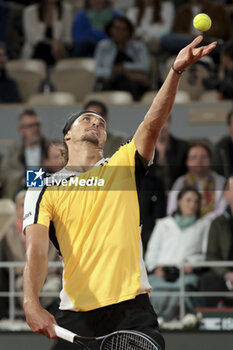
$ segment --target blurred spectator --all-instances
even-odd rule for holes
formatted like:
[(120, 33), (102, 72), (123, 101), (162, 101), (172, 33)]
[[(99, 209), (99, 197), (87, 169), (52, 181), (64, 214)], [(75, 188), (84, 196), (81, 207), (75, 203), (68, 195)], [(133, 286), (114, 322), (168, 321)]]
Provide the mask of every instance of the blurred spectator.
[(107, 34), (105, 32), (105, 28), (108, 23), (114, 18), (119, 16), (121, 14), (119, 12), (113, 9), (110, 2), (106, 0), (86, 0), (84, 9), (79, 11), (78, 12), (74, 20), (73, 27), (73, 39), (74, 45), (73, 52), (73, 56), (82, 57), (93, 57), (95, 48), (98, 41), (107, 38)]
[[(145, 260), (148, 271), (150, 272), (149, 279), (153, 291), (178, 291), (180, 287), (179, 271), (178, 266), (183, 263), (188, 263), (204, 260), (204, 256), (208, 230), (209, 225), (208, 220), (203, 219), (199, 219), (201, 206), (201, 196), (197, 190), (192, 187), (186, 187), (181, 190), (178, 195), (177, 211), (171, 216), (158, 220), (150, 238), (146, 255)], [(164, 296), (152, 296), (151, 301), (158, 315), (163, 317), (167, 321), (177, 316), (177, 308), (179, 305), (179, 296), (174, 296), (170, 297)], [(195, 290), (198, 285), (198, 277), (191, 266), (188, 265), (184, 267), (184, 284), (186, 290)], [(189, 312), (194, 310), (191, 300), (187, 298), (185, 301)]]
[(6, 42), (7, 38), (8, 25), (10, 9), (9, 5), (4, 1), (2, 0), (0, 0), (0, 21), (1, 25), (0, 36), (0, 41), (2, 42)]
[(154, 227), (156, 224), (157, 220), (166, 216), (166, 197), (164, 185), (162, 179), (155, 175), (152, 169), (149, 170), (145, 177), (143, 178), (141, 191), (139, 192), (141, 213), (140, 211), (142, 226), (141, 233), (144, 255), (147, 249), (147, 245)]
[[(4, 241), (3, 241), (5, 256), (5, 260), (11, 262), (24, 262), (25, 260), (26, 239), (24, 234), (22, 230), (23, 224), (24, 206), (24, 202), (26, 191), (22, 190), (17, 193), (15, 198), (16, 212), (16, 220), (15, 222), (5, 235)], [(58, 268), (49, 268), (49, 270), (46, 281), (43, 288), (43, 291), (55, 292), (59, 292), (60, 288), (61, 280), (60, 274)], [(16, 291), (22, 291), (23, 276), (23, 267), (19, 267), (15, 269), (15, 285)], [(49, 261), (57, 260), (57, 252), (52, 243), (49, 248)], [(53, 301), (55, 297), (45, 297), (41, 299), (43, 305), (48, 308)], [(22, 298), (20, 298), (20, 303), (22, 303)]]
[(120, 10), (122, 14), (125, 14), (130, 7), (134, 6), (135, 2), (135, 0), (112, 0), (112, 4), (113, 3), (115, 9)]
[(188, 143), (184, 140), (177, 138), (171, 134), (171, 127), (172, 119), (171, 114), (161, 129), (161, 130), (156, 143), (156, 150), (154, 164), (154, 168), (155, 174), (161, 178), (164, 183), (166, 190), (170, 190), (174, 182), (177, 178), (186, 172), (185, 160), (188, 147)]
[(220, 139), (217, 143), (214, 148), (212, 160), (212, 168), (220, 174), (226, 177), (227, 179), (232, 173), (233, 175), (233, 109), (228, 112), (227, 119), (227, 126), (229, 134)]
[[(212, 222), (209, 233), (206, 257), (207, 261), (233, 261), (233, 177), (229, 177), (228, 183), (224, 192), (224, 196), (228, 202), (228, 206), (224, 213), (220, 216), (219, 216)], [(200, 286), (201, 291), (208, 292), (218, 292), (222, 291), (225, 292), (233, 290), (233, 266), (229, 267), (224, 267), (214, 266), (209, 269), (209, 272), (206, 273), (201, 277)], [(233, 306), (233, 301), (232, 297), (227, 298), (221, 297), (204, 297), (202, 306), (216, 307), (221, 299), (227, 306)]]
[(111, 90), (122, 90), (130, 92), (136, 101), (140, 99), (143, 93), (149, 89), (149, 84), (150, 58), (145, 44), (141, 41), (132, 40), (133, 34), (133, 26), (129, 20), (125, 17), (118, 17), (112, 21), (109, 25), (108, 31), (110, 38), (100, 41), (96, 48), (95, 59), (96, 64), (95, 69), (95, 73), (97, 77), (97, 89), (106, 91)]
[(101, 115), (105, 120), (107, 124), (107, 139), (104, 146), (104, 157), (110, 157), (117, 151), (119, 147), (129, 139), (129, 137), (126, 133), (114, 130), (109, 130), (108, 125), (109, 118), (107, 106), (102, 102), (97, 100), (89, 100), (84, 106), (84, 110), (90, 110), (95, 112)]
[(232, 99), (233, 97), (233, 40), (226, 42), (223, 46), (221, 50), (220, 57), (220, 64), (221, 62), (220, 71), (220, 77), (218, 78), (213, 77), (209, 78), (203, 80), (204, 87), (209, 90), (214, 89), (219, 91), (219, 99)]
[(135, 26), (135, 33), (136, 37), (148, 43), (155, 40), (155, 39), (159, 40), (163, 34), (170, 32), (173, 23), (174, 15), (174, 6), (171, 1), (151, 0), (137, 0), (136, 5), (128, 10), (127, 16)]
[(41, 124), (37, 113), (31, 109), (26, 109), (19, 115), (19, 132), (21, 139), (14, 141), (3, 158), (1, 171), (3, 183), (3, 193), (4, 197), (12, 198), (17, 191), (25, 185), (26, 175), (26, 168), (36, 169), (40, 168), (44, 163), (45, 158), (47, 157), (47, 153), (49, 142), (41, 135)]
[(55, 141), (51, 141), (48, 147), (47, 153), (47, 157), (44, 162), (44, 169), (45, 169), (47, 173), (54, 173), (60, 171), (64, 166), (64, 164), (62, 156), (63, 143), (61, 141), (53, 140)]
[(23, 22), (25, 41), (22, 54), (24, 58), (36, 58), (44, 60), (49, 65), (53, 65), (56, 61), (65, 57), (68, 55), (68, 49), (71, 42), (71, 36), (72, 14), (71, 6), (61, 0), (40, 0), (39, 3), (26, 7), (24, 11)]
[(21, 102), (21, 98), (19, 92), (17, 84), (14, 79), (10, 78), (8, 75), (6, 68), (7, 56), (6, 47), (4, 43), (0, 42), (0, 103), (19, 103)]
[(20, 54), (22, 42), (22, 19), (23, 5), (18, 3), (14, 1), (5, 2), (0, 0), (0, 22), (1, 26), (0, 35), (0, 40), (7, 44), (8, 53), (10, 58), (19, 58)]
[(210, 16), (212, 22), (212, 26), (209, 31), (205, 32), (205, 41), (216, 39), (228, 40), (231, 35), (231, 29), (229, 17), (225, 9), (223, 4), (216, 2), (218, 1), (200, 0), (192, 0), (187, 3), (181, 6), (178, 9), (175, 16), (173, 28), (171, 33), (166, 34), (162, 37), (161, 42), (162, 46), (171, 53), (175, 54), (185, 46), (189, 44), (193, 39), (194, 35), (195, 36), (201, 33), (193, 27), (192, 21), (194, 17), (199, 13), (205, 13)]
[(231, 20), (231, 24), (232, 26), (233, 14), (233, 0), (224, 0), (223, 3), (224, 1), (226, 11), (227, 11), (230, 16)]
[(223, 191), (226, 179), (210, 169), (211, 157), (211, 151), (206, 142), (197, 141), (190, 144), (187, 153), (186, 163), (188, 170), (186, 174), (177, 179), (169, 193), (168, 197), (167, 214), (170, 215), (177, 209), (177, 199), (178, 191), (189, 185), (194, 187), (202, 193), (201, 216), (204, 216), (210, 220), (212, 220), (218, 215), (222, 214), (226, 207), (227, 203), (223, 195)]
[[(14, 0), (15, 3), (17, 3), (21, 4), (25, 6), (30, 5), (36, 2), (34, 1), (36, 0)], [(11, 2), (11, 0), (7, 1), (9, 0), (6, 0), (7, 2)]]

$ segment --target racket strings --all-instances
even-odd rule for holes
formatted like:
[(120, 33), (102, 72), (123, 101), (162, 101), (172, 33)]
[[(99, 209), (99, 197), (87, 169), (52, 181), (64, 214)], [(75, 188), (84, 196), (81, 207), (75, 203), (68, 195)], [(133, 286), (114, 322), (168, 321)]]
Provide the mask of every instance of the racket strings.
[(101, 348), (103, 350), (154, 350), (158, 348), (150, 342), (150, 341), (143, 337), (139, 335), (131, 334), (116, 334), (112, 336), (107, 338), (106, 338)]

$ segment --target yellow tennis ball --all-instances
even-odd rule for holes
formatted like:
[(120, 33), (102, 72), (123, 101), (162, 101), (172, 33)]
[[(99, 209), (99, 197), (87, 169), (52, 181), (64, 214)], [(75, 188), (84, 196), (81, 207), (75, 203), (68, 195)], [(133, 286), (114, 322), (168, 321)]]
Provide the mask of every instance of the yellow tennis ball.
[(201, 14), (196, 15), (193, 20), (193, 26), (198, 30), (202, 32), (209, 30), (211, 28), (212, 22), (210, 18), (207, 14), (203, 13), (199, 13)]

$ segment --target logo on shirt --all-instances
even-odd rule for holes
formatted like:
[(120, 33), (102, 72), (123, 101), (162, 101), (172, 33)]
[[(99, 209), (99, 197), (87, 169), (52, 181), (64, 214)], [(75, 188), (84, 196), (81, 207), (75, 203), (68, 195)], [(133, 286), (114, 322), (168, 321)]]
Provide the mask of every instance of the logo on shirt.
[(27, 170), (26, 177), (26, 185), (28, 188), (43, 187), (44, 185), (44, 176), (45, 172), (44, 172), (41, 167), (39, 170)]

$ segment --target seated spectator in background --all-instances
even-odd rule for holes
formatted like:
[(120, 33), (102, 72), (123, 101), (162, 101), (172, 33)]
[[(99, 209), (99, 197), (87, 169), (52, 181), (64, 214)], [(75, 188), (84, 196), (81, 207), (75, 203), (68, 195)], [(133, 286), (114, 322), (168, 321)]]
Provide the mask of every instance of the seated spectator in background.
[(127, 16), (135, 26), (135, 36), (140, 39), (148, 43), (153, 42), (157, 40), (158, 42), (162, 35), (170, 32), (173, 23), (174, 15), (174, 6), (171, 1), (151, 0), (136, 0), (136, 6), (130, 8), (127, 12)]
[(214, 77), (208, 78), (203, 80), (203, 84), (206, 89), (210, 90), (214, 89), (219, 91), (219, 98), (220, 100), (225, 99), (233, 99), (233, 40), (229, 41), (227, 41), (223, 46), (221, 50), (220, 59), (221, 66), (220, 67), (219, 73), (219, 77)]
[[(206, 257), (207, 261), (233, 261), (233, 177), (230, 177), (227, 185), (224, 191), (224, 196), (228, 202), (228, 206), (224, 213), (213, 221), (210, 227), (208, 241)], [(201, 278), (200, 285), (200, 290), (206, 292), (218, 292), (222, 291), (225, 292), (233, 290), (233, 266), (225, 267), (214, 266), (209, 268), (209, 272), (205, 273)], [(225, 305), (233, 307), (233, 301), (232, 297), (227, 298), (225, 297), (203, 297), (201, 306), (216, 307), (220, 301), (224, 301)]]
[(189, 185), (194, 187), (201, 192), (202, 196), (201, 212), (201, 216), (204, 216), (210, 220), (212, 220), (218, 215), (223, 213), (226, 207), (227, 203), (223, 195), (223, 191), (226, 179), (210, 169), (211, 158), (211, 151), (207, 143), (201, 141), (197, 141), (190, 144), (187, 153), (186, 163), (188, 170), (186, 174), (177, 179), (169, 193), (168, 197), (167, 214), (170, 215), (177, 209), (177, 196), (179, 191), (183, 188)]
[(47, 151), (47, 156), (45, 160), (44, 161), (44, 169), (45, 169), (47, 173), (54, 173), (60, 171), (64, 166), (64, 164), (62, 156), (63, 143), (60, 141), (54, 140), (49, 143)]
[(231, 27), (229, 17), (225, 9), (223, 4), (218, 3), (217, 1), (201, 0), (192, 0), (181, 6), (178, 9), (175, 16), (172, 32), (163, 36), (161, 40), (161, 44), (165, 49), (173, 54), (175, 54), (184, 47), (190, 43), (197, 34), (201, 34), (193, 26), (192, 22), (194, 17), (199, 13), (205, 13), (210, 16), (212, 22), (212, 26), (209, 31), (205, 32), (205, 41), (218, 39), (227, 40), (230, 38), (231, 32)]
[(155, 156), (153, 170), (157, 176), (159, 176), (164, 183), (166, 190), (170, 190), (174, 182), (177, 178), (186, 172), (186, 167), (185, 163), (188, 146), (188, 142), (184, 140), (178, 138), (172, 135), (171, 132), (172, 117), (171, 114), (164, 124), (161, 130), (156, 143)]
[(30, 168), (34, 170), (40, 168), (44, 163), (45, 158), (47, 157), (47, 153), (49, 142), (42, 136), (41, 129), (41, 124), (37, 113), (32, 109), (25, 109), (19, 116), (19, 133), (21, 138), (12, 142), (7, 151), (3, 159), (1, 171), (3, 183), (3, 197), (12, 198), (17, 191), (25, 185), (26, 181), (26, 169)]
[(95, 112), (101, 115), (105, 120), (107, 124), (107, 139), (105, 143), (103, 153), (104, 151), (104, 157), (111, 157), (119, 148), (122, 144), (126, 143), (129, 138), (129, 137), (126, 133), (114, 130), (109, 130), (108, 125), (109, 118), (107, 106), (102, 102), (97, 100), (90, 100), (85, 104), (83, 109), (86, 110), (90, 110)]
[(220, 174), (226, 177), (227, 179), (232, 173), (233, 175), (233, 109), (228, 112), (227, 119), (227, 126), (229, 134), (220, 139), (217, 143), (214, 148), (212, 160), (212, 168)]
[[(150, 273), (149, 277), (149, 281), (152, 287), (152, 291), (178, 291), (180, 287), (179, 271), (177, 267), (181, 264), (194, 262), (204, 260), (204, 248), (206, 244), (208, 229), (209, 225), (208, 220), (203, 219), (199, 219), (201, 206), (201, 196), (197, 190), (191, 187), (186, 187), (181, 190), (178, 195), (177, 206), (177, 211), (171, 216), (158, 220), (150, 238), (145, 258), (146, 266)], [(179, 297), (156, 296), (152, 296), (151, 301), (158, 315), (163, 317), (167, 321), (177, 316), (177, 310), (179, 303)], [(188, 265), (184, 267), (184, 284), (186, 290), (192, 290), (197, 288), (198, 284), (198, 277), (191, 266)], [(186, 299), (186, 305), (189, 311), (193, 311), (193, 306), (190, 299)]]
[(166, 197), (164, 185), (162, 179), (158, 177), (154, 174), (153, 169), (149, 169), (148, 173), (145, 176), (142, 181), (142, 185), (140, 193), (141, 207), (141, 214), (140, 212), (142, 226), (141, 233), (142, 242), (143, 246), (143, 253), (145, 254), (147, 249), (147, 245), (154, 227), (156, 224), (157, 220), (166, 216)]
[(80, 57), (93, 57), (95, 48), (97, 43), (101, 40), (107, 38), (105, 30), (106, 25), (114, 18), (118, 17), (120, 14), (120, 12), (113, 9), (111, 3), (106, 0), (86, 0), (84, 9), (79, 11), (78, 12), (74, 20), (73, 27), (73, 41), (74, 45), (73, 52), (73, 56)]
[[(24, 202), (26, 191), (22, 190), (17, 193), (15, 197), (16, 213), (16, 218), (15, 222), (5, 235), (3, 242), (5, 256), (5, 260), (9, 262), (24, 262), (25, 260), (26, 238), (22, 230), (23, 226)], [(49, 268), (47, 278), (45, 284), (43, 288), (43, 292), (59, 292), (61, 283), (61, 275), (58, 268)], [(23, 275), (23, 267), (19, 267), (15, 269), (15, 285), (16, 291), (22, 291)], [(49, 248), (49, 261), (53, 261), (58, 260), (56, 248), (51, 244)], [(54, 297), (43, 297), (42, 300), (43, 305), (48, 308), (54, 302)], [(22, 303), (22, 298), (20, 298), (20, 303)]]
[(129, 20), (125, 17), (119, 17), (110, 22), (107, 32), (109, 33), (110, 39), (100, 41), (96, 48), (95, 57), (95, 72), (97, 79), (97, 90), (99, 84), (99, 89), (104, 91), (113, 90), (123, 90), (131, 93), (135, 101), (139, 101), (141, 97), (149, 88), (150, 59), (147, 48), (143, 42), (132, 40), (133, 34), (133, 26)]
[(54, 64), (58, 60), (67, 57), (70, 44), (71, 44), (71, 36), (72, 14), (71, 6), (61, 0), (40, 0), (38, 4), (31, 5), (25, 8), (23, 18), (23, 25), (25, 41), (22, 53), (23, 58), (35, 58), (44, 60), (49, 66)]
[(6, 69), (7, 55), (6, 47), (4, 43), (0, 42), (0, 103), (19, 103), (21, 102), (21, 98), (19, 92), (17, 84), (14, 79), (13, 79), (9, 77)]
[(135, 0), (113, 0), (110, 2), (112, 2), (115, 9), (120, 10), (122, 14), (125, 14), (128, 10), (130, 7), (134, 6), (135, 2)]

